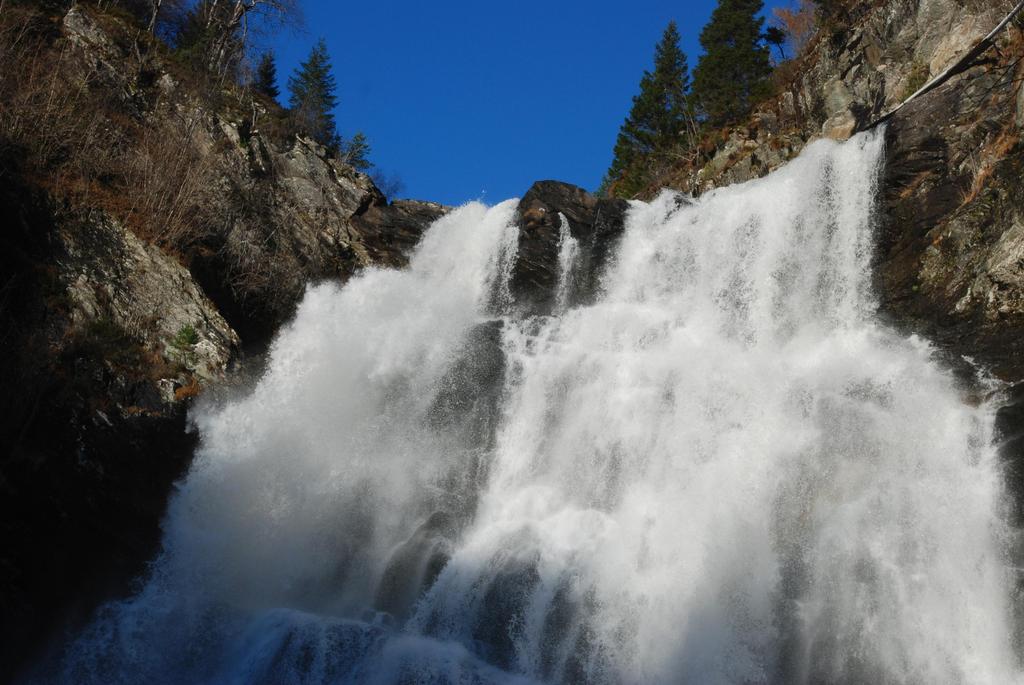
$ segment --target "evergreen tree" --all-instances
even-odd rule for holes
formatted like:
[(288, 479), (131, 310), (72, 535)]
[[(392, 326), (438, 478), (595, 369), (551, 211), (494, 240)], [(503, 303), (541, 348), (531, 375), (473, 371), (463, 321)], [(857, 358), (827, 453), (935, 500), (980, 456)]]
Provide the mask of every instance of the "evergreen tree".
[(336, 82), (331, 70), (329, 57), (324, 39), (320, 39), (311, 52), (307, 60), (301, 64), (289, 81), (291, 117), (297, 132), (310, 137), (333, 152), (337, 152), (341, 142), (336, 130), (333, 109), (337, 105)]
[(276, 99), (279, 95), (279, 89), (277, 85), (277, 77), (276, 62), (272, 52), (266, 52), (262, 56), (257, 68), (255, 80), (252, 87), (258, 92), (272, 99)]
[(764, 6), (762, 0), (720, 0), (710, 20), (701, 33), (700, 40), (705, 52), (694, 71), (693, 95), (696, 106), (708, 125), (720, 126), (739, 120), (748, 113), (756, 101), (767, 94), (769, 87), (768, 77), (772, 72), (768, 47), (763, 42), (762, 26), (764, 19), (759, 15)]
[(365, 172), (374, 166), (369, 160), (370, 146), (365, 134), (358, 132), (345, 145), (342, 160), (358, 170)]
[(679, 44), (680, 37), (674, 21), (669, 23), (655, 50), (653, 73), (645, 71), (640, 81), (638, 96), (634, 96), (631, 110), (620, 130), (614, 150), (614, 158), (603, 187), (620, 196), (632, 196), (642, 188), (645, 183), (651, 156), (667, 151), (679, 143), (689, 112), (687, 94), (689, 83), (687, 60)]

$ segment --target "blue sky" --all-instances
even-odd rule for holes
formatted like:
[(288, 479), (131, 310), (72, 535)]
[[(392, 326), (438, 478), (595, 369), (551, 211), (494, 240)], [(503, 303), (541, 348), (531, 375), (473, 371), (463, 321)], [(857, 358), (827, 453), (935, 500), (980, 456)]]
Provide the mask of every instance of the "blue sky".
[(698, 35), (715, 5), (715, 0), (640, 0), (630, 3), (521, 0), (514, 2), (443, 2), (303, 0), (306, 27), (300, 32), (284, 32), (272, 38), (283, 92), (287, 77), (321, 35), (327, 41), (339, 87), (338, 128), (344, 137), (362, 129), (372, 144), (371, 160), (384, 171), (396, 173), (405, 182), (403, 196), (455, 205), (478, 198), (490, 204), (522, 195), (533, 181), (551, 178), (595, 189), (610, 161), (617, 130), (630, 106), (643, 70), (651, 67), (654, 46), (669, 20), (676, 19), (692, 69), (700, 52)]

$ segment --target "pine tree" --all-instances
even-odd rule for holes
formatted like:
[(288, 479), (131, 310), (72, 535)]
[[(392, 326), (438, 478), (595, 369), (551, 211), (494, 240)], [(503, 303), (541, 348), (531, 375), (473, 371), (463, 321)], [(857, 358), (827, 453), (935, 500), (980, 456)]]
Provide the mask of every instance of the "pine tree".
[(320, 39), (311, 52), (307, 60), (301, 64), (289, 81), (291, 117), (297, 132), (310, 137), (333, 152), (337, 152), (341, 142), (336, 130), (333, 110), (337, 104), (336, 89), (336, 82), (331, 70), (329, 57), (324, 39)]
[(257, 68), (255, 80), (253, 84), (254, 90), (272, 99), (276, 99), (279, 95), (279, 89), (277, 85), (277, 77), (276, 62), (272, 52), (266, 52), (262, 56)]
[(614, 158), (603, 187), (620, 196), (632, 196), (642, 188), (645, 183), (651, 156), (666, 152), (680, 142), (689, 112), (687, 94), (689, 83), (687, 60), (679, 44), (680, 38), (675, 21), (669, 23), (655, 50), (653, 73), (645, 71), (640, 81), (638, 96), (634, 96), (631, 111), (620, 129), (614, 151)]
[(342, 156), (342, 160), (358, 170), (365, 172), (374, 166), (369, 160), (369, 155), (371, 150), (367, 137), (361, 132), (357, 132), (344, 146), (344, 152)]
[(767, 94), (769, 86), (768, 80), (771, 70), (769, 50), (763, 42), (762, 26), (764, 19), (759, 15), (764, 6), (762, 0), (720, 0), (710, 20), (701, 33), (700, 40), (705, 52), (694, 71), (693, 95), (696, 106), (707, 124), (717, 127), (737, 121), (747, 114), (758, 99)]

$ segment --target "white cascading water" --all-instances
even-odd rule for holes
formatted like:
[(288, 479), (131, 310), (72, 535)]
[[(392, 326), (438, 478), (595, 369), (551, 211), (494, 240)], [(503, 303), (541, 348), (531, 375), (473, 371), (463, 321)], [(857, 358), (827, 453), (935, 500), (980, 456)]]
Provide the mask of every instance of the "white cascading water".
[(511, 315), (507, 283), (515, 250), (514, 203), (463, 206), (432, 226), (405, 272), (371, 270), (347, 284), (314, 287), (274, 345), (267, 372), (250, 396), (195, 413), (203, 447), (167, 512), (163, 552), (136, 597), (106, 606), (60, 661), (61, 680), (77, 683), (869, 683), (1009, 683), (1021, 680), (1013, 646), (1011, 540), (993, 434), (993, 404), (971, 405), (924, 341), (902, 338), (877, 322), (869, 284), (873, 213), (882, 137), (863, 134), (844, 145), (821, 141), (771, 177), (711, 193), (690, 205), (671, 193), (634, 207), (594, 305), (571, 306), (576, 242), (563, 230), (557, 313), (523, 320)]
[(575, 284), (575, 271), (579, 250), (578, 240), (572, 236), (569, 221), (563, 214), (559, 214), (560, 226), (558, 249), (558, 279), (555, 292), (554, 311), (557, 315), (563, 313), (567, 307)]

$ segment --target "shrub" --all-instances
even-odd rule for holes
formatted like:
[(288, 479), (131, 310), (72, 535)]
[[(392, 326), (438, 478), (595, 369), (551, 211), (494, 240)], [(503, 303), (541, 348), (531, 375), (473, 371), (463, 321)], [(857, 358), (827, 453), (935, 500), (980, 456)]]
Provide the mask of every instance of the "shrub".
[(132, 199), (124, 219), (141, 234), (158, 244), (183, 248), (198, 240), (209, 227), (208, 208), (212, 206), (206, 194), (216, 181), (213, 171), (216, 159), (212, 151), (201, 152), (192, 141), (200, 120), (196, 117), (186, 118), (174, 116), (139, 131), (136, 148), (126, 152), (123, 169), (123, 182), (127, 196)]
[(0, 157), (14, 159), (58, 199), (101, 209), (131, 227), (138, 234), (165, 247), (183, 249), (199, 239), (218, 217), (210, 216), (209, 190), (215, 186), (215, 155), (194, 140), (202, 121), (198, 114), (171, 114), (147, 123), (139, 120), (104, 82), (96, 67), (86, 68), (74, 50), (53, 44), (48, 20), (36, 12), (18, 7), (5, 9), (0, 15), (0, 146)]
[(186, 324), (181, 327), (171, 342), (171, 345), (177, 349), (190, 349), (196, 345), (200, 340), (199, 336), (195, 328), (190, 324)]
[(196, 330), (191, 324), (186, 324), (181, 327), (176, 334), (169, 342), (169, 346), (177, 360), (182, 364), (187, 367), (194, 364), (195, 358), (194, 348), (200, 339)]
[(137, 341), (130, 336), (124, 329), (108, 317), (101, 317), (89, 322), (83, 331), (77, 334), (71, 346), (80, 355), (91, 358), (105, 360), (117, 368), (131, 367), (138, 363), (141, 352)]
[(927, 83), (930, 75), (930, 71), (928, 66), (919, 62), (915, 62), (912, 67), (908, 79), (907, 83), (900, 97), (901, 102), (905, 101), (915, 93)]

